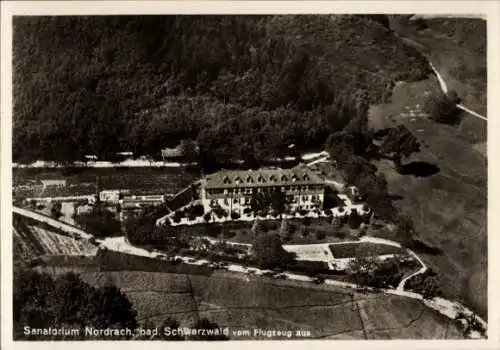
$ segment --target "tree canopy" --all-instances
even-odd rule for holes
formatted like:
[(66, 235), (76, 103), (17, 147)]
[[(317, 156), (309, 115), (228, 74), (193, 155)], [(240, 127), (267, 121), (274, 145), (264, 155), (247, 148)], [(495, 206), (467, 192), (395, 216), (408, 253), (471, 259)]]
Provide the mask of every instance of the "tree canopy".
[(457, 115), (459, 110), (456, 104), (460, 101), (455, 91), (451, 91), (447, 94), (442, 94), (438, 96), (433, 96), (428, 99), (425, 103), (424, 108), (429, 115), (430, 118), (436, 122), (440, 123), (449, 124), (454, 124), (457, 120)]
[(121, 225), (120, 221), (115, 217), (115, 214), (101, 204), (97, 203), (99, 204), (94, 205), (91, 211), (78, 214), (75, 217), (75, 221), (86, 231), (98, 237), (104, 237), (118, 234), (122, 232)]
[(399, 171), (401, 167), (401, 159), (404, 158), (409, 157), (412, 153), (420, 151), (420, 145), (418, 141), (414, 135), (403, 125), (399, 125), (399, 126), (389, 129), (384, 139), (380, 148), (380, 153), (385, 154), (392, 155), (395, 164)]
[(407, 289), (422, 294), (424, 298), (431, 299), (437, 296), (443, 295), (436, 272), (430, 269), (422, 274), (417, 275), (407, 281), (405, 287)]
[(278, 233), (271, 232), (257, 235), (252, 248), (253, 255), (258, 265), (262, 268), (272, 268), (285, 266), (289, 263), (294, 261), (294, 255), (283, 249), (281, 239)]
[(348, 217), (348, 223), (351, 229), (358, 229), (360, 226), (362, 222), (362, 218), (357, 211), (358, 210), (352, 210), (349, 216)]
[(349, 264), (349, 269), (351, 277), (355, 283), (360, 285), (379, 288), (396, 288), (404, 274), (400, 268), (400, 264), (394, 259), (388, 259), (382, 260), (377, 257), (370, 257), (368, 258), (359, 258), (352, 260)]
[[(77, 274), (69, 273), (54, 278), (48, 274), (29, 270), (19, 269), (14, 273), (13, 292), (14, 326), (14, 337), (19, 340), (40, 339), (35, 336), (25, 336), (24, 331), (24, 325), (33, 328), (58, 328), (62, 327), (80, 329), (89, 326), (102, 329), (115, 327), (135, 329), (137, 326), (136, 313), (127, 297), (117, 288), (113, 286), (108, 286), (97, 288), (85, 283)], [(64, 339), (63, 335), (44, 338), (46, 340)], [(71, 336), (65, 340), (78, 340), (83, 338), (83, 332), (80, 332), (80, 338)]]
[[(64, 161), (82, 159), (87, 153), (110, 159), (116, 152), (130, 151), (137, 155), (160, 155), (161, 148), (177, 146), (182, 140), (195, 139), (199, 145), (199, 159), (203, 163), (236, 158), (249, 161), (321, 146), (330, 133), (341, 131), (353, 119), (365, 115), (370, 104), (384, 102), (396, 81), (423, 79), (431, 71), (423, 56), (407, 45), (387, 28), (387, 17), (365, 16), (163, 16), (18, 16), (13, 19), (13, 161), (28, 162), (39, 159)], [(292, 151), (287, 147), (292, 143), (297, 147)]]

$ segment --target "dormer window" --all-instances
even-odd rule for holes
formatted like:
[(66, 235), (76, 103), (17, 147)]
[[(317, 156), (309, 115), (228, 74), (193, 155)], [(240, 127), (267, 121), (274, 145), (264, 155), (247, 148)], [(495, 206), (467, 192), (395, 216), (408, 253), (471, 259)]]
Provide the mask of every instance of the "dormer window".
[(230, 180), (226, 175), (223, 180), (224, 184), (229, 184), (232, 182)]
[(236, 184), (240, 184), (241, 183), (241, 179), (239, 176), (235, 178), (235, 182)]
[(303, 179), (305, 181), (309, 181), (310, 179), (308, 175), (306, 174), (304, 174)]
[(277, 181), (277, 178), (273, 175), (270, 176), (270, 181), (275, 182)]
[(281, 181), (283, 182), (287, 182), (288, 181), (288, 177), (287, 179), (286, 175), (284, 175), (281, 177)]
[(259, 175), (257, 179), (257, 180), (259, 183), (263, 183), (265, 181), (262, 175)]
[(254, 179), (250, 176), (248, 176), (246, 180), (248, 183), (254, 183)]
[(297, 174), (293, 174), (291, 178), (293, 182), (296, 182), (298, 179), (299, 178), (295, 175)]

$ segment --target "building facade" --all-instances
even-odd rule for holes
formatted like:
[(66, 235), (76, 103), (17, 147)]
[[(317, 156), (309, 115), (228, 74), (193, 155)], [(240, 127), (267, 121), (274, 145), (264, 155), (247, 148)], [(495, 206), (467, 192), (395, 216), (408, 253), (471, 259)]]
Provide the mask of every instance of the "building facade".
[(321, 209), (323, 205), (325, 185), (324, 180), (304, 165), (289, 169), (274, 169), (222, 171), (206, 176), (202, 181), (201, 199), (206, 213), (218, 206), (230, 213), (235, 212), (242, 214), (245, 208), (250, 208), (251, 199), (255, 194), (276, 191), (284, 192), (288, 205), (291, 210), (303, 209), (308, 210), (316, 208)]

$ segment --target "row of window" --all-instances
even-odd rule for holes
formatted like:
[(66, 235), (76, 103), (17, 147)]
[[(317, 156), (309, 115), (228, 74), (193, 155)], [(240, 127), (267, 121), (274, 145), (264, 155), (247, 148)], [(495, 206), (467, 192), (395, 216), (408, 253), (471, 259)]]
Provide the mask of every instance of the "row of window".
[[(300, 196), (300, 201), (302, 202), (306, 202), (310, 200), (312, 201), (310, 202), (317, 203), (321, 201), (321, 200), (320, 196), (316, 195), (312, 195), (314, 196)], [(233, 204), (248, 205), (249, 205), (251, 200), (250, 197), (243, 197), (239, 198), (236, 198), (232, 199)], [(287, 200), (291, 203), (298, 203), (299, 201), (299, 196), (287, 196)], [(227, 206), (230, 204), (230, 199), (226, 198), (224, 198), (223, 200), (222, 198), (222, 203)], [(217, 201), (215, 200), (211, 200), (211, 205), (216, 205)]]
[[(248, 205), (250, 204), (250, 198), (238, 198), (240, 199), (235, 198), (234, 200), (233, 198), (233, 204)], [(230, 204), (230, 200), (227, 198), (226, 198), (222, 200), (222, 201), (225, 206), (227, 206)], [(217, 204), (217, 201), (215, 200), (211, 200), (211, 204), (212, 206)]]
[(323, 186), (313, 185), (304, 185), (302, 186), (273, 186), (253, 188), (240, 188), (218, 189), (208, 189), (206, 190), (208, 194), (216, 195), (217, 194), (247, 194), (269, 192), (279, 190), (283, 192), (307, 191), (312, 190), (321, 190)]
[[(304, 195), (305, 196), (300, 196), (300, 201), (306, 202), (310, 200), (314, 203), (319, 202), (320, 200), (320, 196), (318, 195), (314, 195), (310, 196)], [(299, 200), (299, 196), (287, 196), (287, 201), (291, 202), (292, 203), (297, 203)]]

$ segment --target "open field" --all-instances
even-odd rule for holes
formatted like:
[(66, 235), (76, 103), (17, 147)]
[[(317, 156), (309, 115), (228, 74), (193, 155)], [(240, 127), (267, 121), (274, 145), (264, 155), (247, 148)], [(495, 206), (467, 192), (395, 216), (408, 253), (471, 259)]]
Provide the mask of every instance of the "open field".
[[(414, 83), (401, 83), (395, 86), (392, 102), (371, 107), (369, 114), (369, 125), (376, 130), (403, 124), (415, 135), (421, 144), (421, 151), (402, 163), (407, 165), (406, 169), (430, 169), (421, 173), (407, 172), (406, 176), (396, 172), (392, 163), (386, 160), (376, 162), (379, 171), (387, 177), (389, 193), (402, 198), (393, 202), (399, 211), (412, 217), (415, 223), (419, 241), (424, 243), (423, 248), (418, 252), (428, 266), (437, 272), (445, 295), (450, 298), (456, 298), (468, 305), (482, 317), (486, 317), (487, 311), (487, 199), (486, 122), (462, 113), (463, 118), (459, 126), (438, 124), (423, 116), (405, 116), (406, 107), (414, 108), (424, 100), (426, 94), (433, 94), (440, 90), (435, 76), (430, 79)], [(397, 240), (394, 232), (383, 230), (375, 234)], [(470, 98), (462, 103), (473, 110), (481, 104), (475, 104)]]
[(414, 24), (402, 17), (392, 17), (391, 26), (397, 33), (408, 39), (408, 43), (428, 56), (446, 82), (449, 88), (457, 91), (458, 95), (462, 98), (465, 106), (483, 115), (487, 116), (487, 99), (486, 30), (486, 21), (479, 19), (468, 19), (464, 18), (450, 19), (441, 18), (425, 19), (426, 28), (418, 31)]
[(329, 249), (330, 249), (334, 257), (339, 259), (344, 258), (364, 257), (381, 255), (400, 254), (405, 254), (405, 251), (397, 247), (387, 245), (383, 245), (370, 243), (357, 243), (355, 244), (333, 244), (329, 245)]
[[(132, 271), (106, 272), (87, 272), (80, 268), (81, 277), (90, 284), (101, 285), (108, 283), (116, 283), (129, 296), (138, 312), (138, 318), (142, 321), (148, 320), (158, 325), (168, 316), (178, 319), (183, 327), (192, 325), (198, 317), (206, 317), (224, 327), (229, 327), (231, 331), (239, 329), (277, 329), (310, 331), (313, 338), (345, 339), (350, 336), (357, 339), (414, 338), (439, 339), (456, 339), (462, 337), (451, 321), (427, 308), (418, 301), (380, 294), (358, 294), (331, 286), (316, 286), (306, 283), (273, 280), (254, 276), (248, 282), (237, 274), (226, 272), (217, 272), (210, 276), (192, 276), (173, 274)], [(48, 269), (53, 273), (63, 273), (67, 268)], [(259, 338), (252, 335), (241, 338), (230, 336), (233, 340)]]
[[(372, 105), (369, 110), (369, 126), (377, 130), (393, 126), (396, 122), (422, 120), (427, 119), (422, 109), (426, 100), (432, 96), (437, 96), (441, 94), (438, 81), (434, 76), (430, 76), (429, 79), (411, 83), (401, 82), (394, 87), (391, 102), (384, 104), (376, 105)], [(447, 132), (447, 136), (460, 141), (469, 149), (471, 145), (481, 144), (485, 144), (487, 136), (486, 122), (468, 114), (462, 111), (459, 114), (460, 124), (456, 126), (452, 126), (439, 124), (436, 132)], [(486, 154), (480, 145), (473, 149), (485, 158)], [(430, 120), (428, 125), (437, 124)], [(416, 115), (414, 116), (408, 115), (413, 111)]]
[[(440, 172), (427, 178), (397, 174), (390, 163), (384, 161), (378, 164), (379, 170), (387, 175), (390, 193), (402, 196), (395, 204), (401, 212), (411, 216), (414, 220), (419, 240), (432, 247), (432, 251), (427, 252), (423, 250), (418, 252), (425, 262), (438, 273), (441, 285), (446, 296), (464, 301), (483, 317), (486, 316), (487, 304), (486, 297), (487, 293), (486, 276), (487, 237), (486, 230), (486, 188), (472, 184), (470, 178), (462, 177), (448, 169), (443, 160), (439, 160), (436, 164), (441, 168)], [(426, 153), (418, 155), (418, 161), (436, 162), (432, 157)], [(378, 233), (388, 238), (397, 239), (394, 232), (386, 231)], [(471, 278), (476, 282), (471, 284)]]

